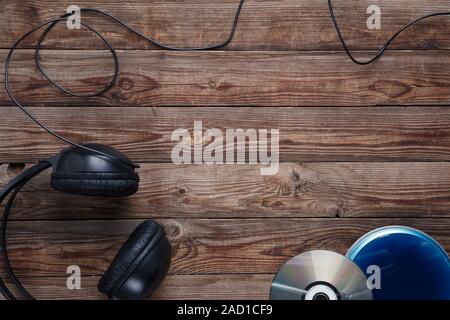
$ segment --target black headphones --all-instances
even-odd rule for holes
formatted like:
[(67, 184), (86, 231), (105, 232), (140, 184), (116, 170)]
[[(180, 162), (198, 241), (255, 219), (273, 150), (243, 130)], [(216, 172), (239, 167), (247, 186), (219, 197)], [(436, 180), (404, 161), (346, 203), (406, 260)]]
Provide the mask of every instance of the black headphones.
[[(124, 197), (137, 193), (139, 186), (139, 177), (135, 170), (136, 166), (125, 155), (114, 149), (100, 144), (90, 144), (85, 146), (111, 156), (105, 156), (82, 148), (71, 146), (57, 155), (39, 163), (25, 171), (10, 182), (0, 194), (0, 203), (11, 193), (9, 201), (5, 207), (1, 233), (3, 260), (5, 264), (5, 269), (14, 284), (26, 298), (33, 299), (32, 295), (23, 287), (13, 271), (7, 255), (5, 236), (8, 217), (15, 197), (22, 187), (32, 178), (52, 166), (51, 186), (58, 191), (74, 194), (89, 196), (112, 197)], [(117, 254), (98, 284), (99, 291), (112, 299), (141, 299), (150, 295), (159, 285), (167, 274), (170, 265), (171, 251), (171, 246), (165, 234), (163, 227), (151, 220), (146, 220), (137, 226)], [(6, 298), (13, 299), (16, 298), (0, 279), (0, 289)]]
[[(28, 299), (35, 299), (22, 285), (16, 276), (8, 258), (6, 238), (6, 231), (8, 219), (15, 197), (24, 185), (32, 178), (52, 166), (51, 185), (56, 190), (68, 193), (90, 196), (115, 197), (124, 197), (137, 193), (139, 185), (139, 177), (135, 170), (138, 166), (120, 152), (108, 146), (97, 144), (79, 144), (60, 135), (47, 127), (24, 106), (13, 93), (9, 84), (9, 71), (10, 61), (14, 52), (23, 40), (40, 29), (44, 28), (35, 48), (35, 60), (37, 68), (45, 78), (59, 90), (69, 95), (77, 97), (96, 97), (111, 89), (118, 79), (119, 71), (119, 61), (115, 50), (105, 37), (92, 27), (82, 22), (81, 24), (100, 38), (111, 53), (115, 64), (112, 80), (100, 91), (89, 94), (80, 94), (70, 91), (52, 79), (41, 64), (39, 55), (41, 46), (47, 35), (58, 23), (69, 20), (73, 13), (68, 13), (43, 23), (25, 34), (14, 43), (5, 60), (4, 80), (6, 92), (16, 106), (20, 108), (27, 116), (48, 133), (71, 146), (60, 153), (31, 167), (15, 178), (0, 192), (0, 204), (10, 195), (4, 210), (0, 232), (0, 246), (6, 273), (16, 288)], [(154, 221), (146, 220), (135, 229), (119, 251), (98, 284), (98, 290), (112, 299), (140, 299), (151, 295), (167, 274), (170, 265), (171, 247), (163, 228)], [(83, 8), (80, 12), (99, 15), (113, 21), (147, 41), (163, 49), (182, 51), (191, 51), (217, 49), (227, 45), (232, 39), (236, 30), (239, 16), (245, 0), (240, 0), (229, 35), (225, 40), (217, 44), (200, 47), (182, 48), (165, 45), (150, 37), (146, 36), (107, 12), (96, 9)], [(0, 278), (0, 291), (7, 299), (16, 300), (15, 296)]]

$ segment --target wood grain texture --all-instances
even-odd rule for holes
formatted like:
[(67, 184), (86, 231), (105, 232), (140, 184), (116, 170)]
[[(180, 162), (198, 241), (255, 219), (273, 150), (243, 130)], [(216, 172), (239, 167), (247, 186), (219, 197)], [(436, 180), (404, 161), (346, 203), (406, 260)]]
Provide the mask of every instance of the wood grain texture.
[[(234, 41), (225, 49), (235, 50), (342, 50), (330, 19), (326, 0), (315, 1), (305, 0), (246, 0)], [(94, 2), (87, 0), (81, 0), (76, 3), (82, 7), (94, 7), (109, 11), (144, 33), (165, 43), (180, 46), (199, 46), (218, 42), (227, 36), (239, 0), (188, 0), (184, 1), (172, 0), (167, 1), (153, 0), (144, 2), (140, 0), (129, 0), (126, 5), (117, 0), (98, 0)], [(355, 49), (377, 49), (395, 32), (415, 18), (434, 12), (448, 11), (450, 0), (415, 0), (413, 4), (408, 0), (387, 1), (357, 0), (352, 1), (334, 0), (336, 14), (349, 45)], [(0, 47), (7, 48), (30, 28), (64, 13), (68, 6), (75, 4), (69, 0), (54, 1), (50, 0), (26, 0), (18, 2), (13, 0), (3, 0), (0, 10), (0, 21), (3, 21), (4, 29), (0, 36)], [(450, 41), (447, 35), (450, 27), (450, 19), (446, 16), (425, 21), (411, 29), (397, 40), (392, 47), (396, 49), (419, 49), (450, 48)], [(148, 43), (131, 34), (104, 18), (97, 18), (91, 14), (83, 16), (83, 20), (101, 31), (116, 48), (138, 49), (153, 48)], [(100, 47), (99, 40), (86, 31), (69, 31), (62, 25), (50, 34), (46, 47), (57, 48), (68, 47), (90, 49)], [(378, 30), (369, 30), (366, 25), (368, 5), (379, 4), (382, 11), (382, 28)], [(26, 42), (27, 47), (33, 45), (35, 37)]]
[[(227, 274), (225, 275), (169, 275), (151, 298), (157, 300), (164, 299), (187, 300), (196, 299), (209, 300), (214, 299), (227, 300), (231, 299), (236, 300), (254, 300), (252, 299), (264, 300), (269, 298), (270, 285), (275, 274), (256, 274), (234, 275)], [(81, 290), (68, 290), (66, 286), (67, 277), (46, 277), (22, 278), (21, 280), (25, 287), (38, 299), (78, 299), (82, 300), (101, 299), (105, 299), (105, 296), (98, 292), (97, 287), (100, 276), (91, 276), (83, 277), (82, 274), (81, 286)]]
[[(418, 217), (426, 218), (437, 217), (449, 217), (450, 197), (450, 163), (282, 163), (278, 175), (265, 177), (260, 175), (259, 166), (184, 166), (157, 164), (144, 164), (140, 171), (140, 191), (132, 197), (123, 199), (103, 199), (69, 195), (50, 190), (48, 172), (35, 180), (18, 196), (12, 219), (27, 220), (52, 219), (121, 219), (155, 217), (161, 218), (180, 217), (204, 218), (299, 217)], [(0, 181), (2, 186), (14, 176), (15, 172), (4, 165), (0, 167)]]
[[(352, 63), (343, 53), (329, 52), (226, 52), (222, 51), (206, 52), (120, 51), (118, 55), (121, 63), (120, 75), (116, 87), (99, 97), (81, 100), (60, 93), (37, 73), (33, 59), (33, 51), (25, 50), (17, 53), (11, 69), (11, 84), (20, 100), (29, 104), (52, 106), (89, 105), (130, 106), (362, 106), (385, 105), (448, 105), (450, 100), (449, 58), (450, 51), (392, 52), (374, 65), (359, 66)], [(113, 67), (109, 53), (102, 51), (56, 51), (43, 51), (43, 62), (51, 76), (77, 93), (91, 93), (101, 88), (98, 84), (106, 84), (110, 79)], [(3, 88), (0, 92), (0, 105), (12, 105)], [(0, 62), (2, 66), (7, 50), (0, 50)]]
[[(326, 0), (246, 0), (235, 38), (220, 52), (163, 52), (119, 28), (110, 21), (90, 15), (82, 19), (100, 30), (118, 51), (121, 75), (112, 90), (98, 98), (75, 99), (56, 91), (36, 70), (31, 48), (37, 37), (31, 37), (13, 57), (10, 81), (18, 97), (47, 125), (75, 141), (104, 143), (116, 147), (142, 164), (140, 192), (130, 198), (100, 199), (58, 193), (49, 186), (49, 171), (32, 181), (18, 197), (7, 232), (12, 264), (27, 288), (39, 298), (88, 299), (105, 298), (95, 289), (99, 278), (133, 229), (144, 219), (154, 218), (164, 225), (174, 250), (170, 274), (153, 298), (160, 299), (267, 299), (273, 275), (286, 260), (302, 252), (315, 249), (331, 250), (344, 254), (361, 235), (380, 226), (407, 225), (429, 233), (450, 253), (450, 89), (450, 44), (448, 16), (421, 22), (397, 39), (387, 54), (374, 65), (361, 67), (351, 63), (343, 52), (330, 19)], [(14, 41), (33, 26), (63, 13), (72, 0), (1, 0), (0, 13), (0, 187), (32, 163), (59, 151), (64, 146), (41, 131), (13, 106), (4, 89), (4, 60)], [(159, 41), (176, 46), (198, 46), (216, 43), (226, 37), (239, 0), (127, 0), (79, 0), (76, 5), (106, 9)], [(260, 176), (260, 165), (196, 166), (171, 164), (171, 134), (176, 128), (190, 128), (201, 119), (205, 128), (280, 129), (280, 173), (270, 177)], [(449, 10), (450, 0), (351, 1), (334, 0), (337, 17), (350, 47), (362, 58), (368, 58), (398, 29), (420, 15)], [(77, 92), (86, 93), (99, 89), (109, 81), (114, 65), (99, 40), (85, 30), (68, 32), (62, 23), (52, 32), (42, 51), (42, 62), (52, 77)], [(82, 267), (82, 291), (66, 290), (67, 265)], [(382, 30), (367, 30), (367, 5), (380, 4), (382, 11)]]
[[(450, 161), (450, 109), (445, 107), (435, 107), (335, 108), (258, 108), (236, 107), (232, 109), (219, 107), (206, 108), (196, 107), (117, 108), (105, 107), (75, 107), (29, 108), (36, 116), (48, 126), (64, 136), (80, 142), (95, 142), (114, 146), (138, 162), (172, 162), (171, 153), (177, 142), (171, 139), (172, 133), (179, 128), (189, 129), (193, 136), (194, 121), (202, 121), (204, 130), (215, 128), (219, 129), (225, 134), (227, 129), (278, 129), (280, 133), (279, 149), (280, 161), (432, 161)], [(17, 107), (0, 107), (0, 163), (36, 162), (58, 152), (67, 146), (49, 136), (31, 122)], [(223, 144), (225, 149), (233, 143), (224, 139)], [(206, 138), (203, 142), (205, 148), (211, 141)]]
[[(177, 219), (159, 220), (165, 227), (173, 247), (173, 255), (170, 274), (186, 275), (192, 274), (274, 274), (285, 261), (293, 256), (305, 251), (316, 249), (332, 250), (344, 254), (360, 236), (377, 227), (399, 224), (418, 228), (434, 237), (449, 252), (450, 242), (448, 223), (440, 219), (274, 219)], [(79, 265), (85, 276), (102, 274), (105, 270), (121, 245), (140, 220), (120, 221), (48, 221), (12, 222), (9, 228), (9, 244), (11, 261), (19, 276), (66, 276), (66, 268), (70, 265)]]

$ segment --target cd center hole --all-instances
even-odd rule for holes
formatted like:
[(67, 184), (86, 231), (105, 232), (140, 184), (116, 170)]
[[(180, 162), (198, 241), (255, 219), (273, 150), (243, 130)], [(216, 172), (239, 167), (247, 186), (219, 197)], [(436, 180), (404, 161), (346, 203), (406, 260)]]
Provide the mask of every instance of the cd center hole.
[(318, 294), (314, 295), (313, 300), (324, 301), (330, 300), (329, 299), (328, 295), (327, 295), (323, 293), (316, 293)]

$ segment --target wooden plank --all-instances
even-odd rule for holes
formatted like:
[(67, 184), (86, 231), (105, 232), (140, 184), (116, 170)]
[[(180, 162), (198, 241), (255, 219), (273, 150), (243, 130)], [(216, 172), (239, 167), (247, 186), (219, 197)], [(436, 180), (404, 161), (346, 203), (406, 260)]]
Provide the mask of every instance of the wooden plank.
[[(269, 295), (270, 285), (274, 276), (273, 274), (262, 275), (258, 274), (232, 275), (169, 275), (151, 298), (156, 300), (163, 299), (182, 300), (201, 299), (221, 299), (219, 300), (240, 299), (246, 300), (255, 299), (268, 299)], [(82, 274), (81, 289), (77, 290), (68, 290), (66, 284), (67, 278), (61, 277), (51, 277), (25, 278), (21, 279), (24, 286), (38, 299), (105, 299), (105, 296), (98, 292), (97, 287), (100, 276), (93, 276), (83, 277)]]
[[(220, 129), (225, 138), (227, 129), (278, 129), (280, 133), (279, 147), (280, 161), (450, 161), (450, 109), (445, 107), (410, 107), (360, 108), (356, 107), (330, 108), (258, 108), (236, 107), (232, 109), (219, 107), (205, 108), (198, 107), (154, 108), (63, 107), (43, 108), (29, 108), (42, 122), (62, 135), (80, 142), (96, 142), (114, 146), (136, 161), (143, 162), (172, 162), (171, 153), (177, 142), (172, 142), (171, 136), (174, 131), (180, 128), (188, 129), (193, 134), (194, 121), (202, 121), (203, 131), (214, 128)], [(47, 135), (24, 115), (18, 108), (0, 106), (0, 163), (36, 162), (54, 154), (66, 147), (62, 142)], [(225, 149), (235, 143), (224, 138), (223, 143)], [(209, 143), (209, 139), (205, 139), (204, 146)]]
[[(375, 65), (367, 66), (356, 66), (343, 53), (327, 52), (225, 52), (221, 51), (207, 52), (123, 51), (118, 53), (121, 64), (121, 74), (116, 86), (107, 93), (99, 97), (81, 100), (59, 93), (38, 75), (33, 60), (33, 51), (17, 52), (11, 71), (11, 82), (17, 96), (26, 103), (50, 106), (73, 105), (150, 106), (342, 106), (449, 104), (450, 98), (449, 60), (450, 51), (395, 52), (388, 55)], [(106, 52), (88, 51), (57, 51), (43, 51), (44, 63), (53, 77), (76, 92), (91, 93), (101, 88), (98, 84), (105, 84), (109, 81), (113, 67), (111, 59)], [(11, 101), (2, 88), (0, 92), (0, 105), (10, 105)], [(1, 50), (1, 65), (7, 51)]]
[[(177, 219), (161, 220), (166, 229), (173, 247), (173, 257), (170, 273), (182, 275), (193, 274), (270, 274), (275, 273), (282, 264), (291, 257), (302, 252), (315, 249), (330, 250), (343, 253), (361, 236), (374, 228), (390, 225), (404, 225), (417, 228), (432, 235), (448, 252), (450, 248), (449, 225), (448, 219), (275, 219)], [(11, 222), (8, 239), (11, 261), (19, 276), (66, 276), (66, 270), (69, 265), (78, 265), (85, 276), (102, 274), (123, 242), (140, 221), (136, 220), (124, 220), (120, 221), (65, 221)]]
[[(235, 39), (226, 49), (237, 50), (342, 50), (329, 16), (326, 1), (292, 0), (246, 0)], [(106, 10), (117, 16), (144, 33), (166, 43), (181, 46), (198, 46), (215, 43), (227, 36), (239, 0), (187, 0), (183, 1), (171, 0), (167, 1), (155, 0), (144, 2), (137, 0), (128, 0), (126, 7), (121, 0), (104, 0), (96, 1), (94, 6), (90, 0), (81, 0), (76, 3), (82, 7), (93, 7)], [(408, 0), (387, 1), (355, 0), (351, 2), (335, 0), (334, 4), (337, 17), (350, 46), (355, 49), (377, 49), (395, 32), (413, 19), (426, 14), (449, 10), (450, 0), (416, 0), (413, 4)], [(69, 0), (54, 1), (48, 0), (26, 0), (19, 2), (12, 0), (4, 0), (0, 12), (0, 19), (3, 23), (3, 31), (0, 35), (0, 47), (7, 48), (30, 28), (64, 13), (67, 7), (74, 4)], [(450, 21), (446, 16), (425, 21), (411, 29), (394, 43), (393, 49), (429, 49), (450, 47), (450, 39), (448, 35)], [(102, 32), (116, 48), (137, 49), (153, 48), (144, 41), (122, 29), (107, 19), (89, 16), (83, 16), (84, 20)], [(68, 31), (62, 24), (50, 36), (46, 46), (53, 48), (71, 47), (89, 49), (100, 47), (99, 40), (86, 31)], [(378, 30), (368, 30), (366, 22), (368, 5), (378, 4), (382, 11), (382, 28)], [(29, 40), (25, 45), (32, 46), (34, 42)]]
[[(277, 176), (260, 176), (259, 166), (187, 166), (152, 164), (143, 165), (140, 171), (141, 182), (139, 192), (131, 198), (121, 199), (102, 199), (63, 194), (55, 191), (51, 191), (49, 174), (44, 174), (31, 183), (18, 197), (12, 219), (110, 219), (155, 217), (159, 218), (178, 217), (214, 218), (219, 217), (227, 218), (274, 217), (419, 217), (427, 218), (436, 217), (449, 217), (450, 195), (450, 163), (282, 163)], [(0, 166), (0, 182), (2, 186), (15, 175), (15, 170), (8, 171), (6, 166)]]

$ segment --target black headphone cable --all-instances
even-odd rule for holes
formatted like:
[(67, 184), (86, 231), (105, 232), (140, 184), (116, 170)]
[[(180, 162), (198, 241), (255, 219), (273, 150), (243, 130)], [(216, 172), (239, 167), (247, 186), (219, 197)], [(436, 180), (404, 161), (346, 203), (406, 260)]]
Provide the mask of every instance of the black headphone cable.
[(343, 36), (335, 15), (332, 0), (328, 0), (328, 6), (330, 15), (335, 29), (339, 39), (346, 53), (350, 60), (356, 64), (361, 65), (367, 65), (372, 63), (379, 59), (383, 55), (394, 40), (401, 34), (406, 30), (416, 24), (422, 21), (433, 17), (444, 16), (449, 16), (450, 12), (442, 12), (434, 13), (426, 15), (414, 20), (407, 24), (398, 31), (392, 36), (389, 39), (379, 50), (377, 54), (368, 60), (364, 61), (359, 60), (354, 57)]
[[(18, 185), (11, 194), (5, 206), (4, 212), (1, 220), (0, 237), (0, 242), (2, 258), (4, 263), (5, 270), (9, 278), (13, 284), (24, 297), (28, 300), (34, 300), (34, 298), (22, 285), (12, 268), (9, 257), (7, 252), (6, 237), (6, 232), (8, 219), (12, 208), (13, 203), (17, 195), (28, 180)], [(0, 279), (0, 286), (1, 288), (3, 285), (2, 292), (7, 290), (11, 293), (7, 288), (3, 281)], [(12, 300), (16, 300), (16, 298), (13, 294), (7, 299)]]
[[(43, 27), (47, 27), (43, 32), (37, 42), (35, 49), (35, 60), (37, 68), (44, 77), (57, 88), (61, 91), (71, 96), (88, 98), (93, 97), (97, 97), (111, 89), (115, 84), (118, 78), (119, 70), (119, 63), (116, 51), (104, 36), (94, 28), (80, 21), (80, 24), (88, 29), (96, 35), (105, 43), (112, 55), (114, 60), (114, 73), (111, 80), (102, 90), (88, 94), (82, 94), (76, 93), (67, 89), (55, 81), (45, 70), (41, 63), (39, 55), (42, 43), (51, 29), (60, 22), (69, 20), (73, 13), (66, 13), (58, 18), (45, 22), (29, 31), (14, 43), (7, 56), (5, 64), (4, 80), (7, 93), (16, 106), (20, 108), (26, 115), (49, 134), (60, 140), (68, 144), (100, 155), (104, 157), (112, 158), (118, 160), (136, 168), (138, 165), (124, 159), (118, 158), (98, 150), (93, 149), (68, 139), (57, 133), (45, 125), (24, 106), (14, 95), (10, 87), (9, 80), (9, 71), (10, 61), (14, 52), (23, 40)], [(239, 19), (245, 0), (241, 0), (236, 11), (230, 33), (226, 39), (220, 43), (201, 47), (177, 47), (164, 44), (144, 34), (130, 26), (118, 18), (107, 12), (98, 9), (84, 8), (80, 9), (80, 12), (87, 13), (92, 13), (103, 16), (112, 20), (127, 30), (162, 49), (177, 51), (200, 51), (218, 49), (228, 45), (232, 40), (236, 31)]]
[[(26, 38), (38, 30), (46, 26), (48, 26), (41, 35), (35, 47), (35, 61), (38, 69), (43, 76), (57, 88), (61, 91), (69, 95), (79, 97), (94, 97), (99, 96), (112, 88), (117, 81), (119, 70), (119, 64), (116, 51), (103, 35), (94, 28), (84, 23), (79, 22), (103, 40), (113, 57), (115, 66), (112, 80), (100, 91), (89, 94), (81, 94), (70, 91), (51, 78), (41, 63), (39, 55), (42, 43), (54, 26), (60, 22), (70, 19), (73, 13), (67, 13), (57, 18), (46, 22), (28, 32), (15, 42), (10, 51), (6, 59), (5, 66), (5, 86), (7, 93), (13, 102), (31, 119), (40, 127), (53, 136), (70, 145), (75, 146), (100, 155), (124, 162), (134, 167), (138, 166), (123, 159), (118, 159), (106, 153), (88, 147), (75, 142), (64, 137), (46, 126), (33, 115), (13, 94), (9, 84), (9, 67), (11, 58), (18, 45)], [(245, 0), (240, 0), (229, 35), (224, 41), (217, 44), (200, 47), (177, 47), (164, 44), (144, 34), (130, 26), (120, 19), (107, 12), (98, 9), (84, 8), (80, 10), (81, 12), (98, 14), (110, 19), (117, 23), (127, 30), (137, 35), (143, 39), (163, 49), (177, 51), (197, 51), (217, 49), (221, 48), (229, 44), (232, 40), (236, 31), (241, 11), (244, 4)], [(423, 20), (433, 17), (450, 15), (450, 12), (443, 12), (430, 14), (417, 19), (407, 24), (393, 35), (382, 47), (374, 57), (366, 61), (361, 61), (355, 58), (351, 52), (343, 36), (336, 18), (333, 7), (332, 0), (328, 0), (328, 6), (331, 18), (339, 39), (346, 53), (351, 61), (359, 65), (367, 65), (379, 59), (394, 40), (407, 29), (412, 26)]]
[[(6, 235), (6, 225), (4, 220), (8, 218), (13, 202), (17, 194), (23, 186), (26, 184), (27, 180), (16, 183), (14, 187), (3, 193), (0, 199), (0, 205), (6, 197), (10, 194), (7, 204), (5, 205), (4, 212), (2, 216), (0, 230), (0, 249), (3, 261), (8, 278), (12, 279), (10, 276), (10, 271), (11, 269), (6, 266), (10, 266), (10, 262), (6, 250), (6, 241), (4, 235)], [(0, 293), (8, 300), (16, 300), (15, 296), (8, 288), (4, 281), (0, 277)], [(12, 280), (14, 285), (21, 291), (17, 285), (16, 281)], [(13, 278), (17, 280), (17, 276)], [(23, 288), (19, 283), (20, 287)], [(26, 298), (29, 299), (29, 297)]]
[[(8, 218), (12, 209), (13, 203), (17, 195), (23, 186), (27, 184), (30, 180), (45, 170), (51, 167), (51, 158), (47, 160), (42, 161), (27, 169), (8, 183), (0, 192), (0, 206), (9, 195), (8, 201), (5, 206), (3, 214), (1, 218), (0, 235), (0, 251), (7, 276), (11, 280), (13, 284), (23, 296), (31, 300), (35, 298), (22, 286), (15, 273), (11, 265), (7, 251), (6, 235)], [(8, 288), (0, 277), (0, 291), (7, 300), (16, 300), (16, 298), (12, 292)]]

